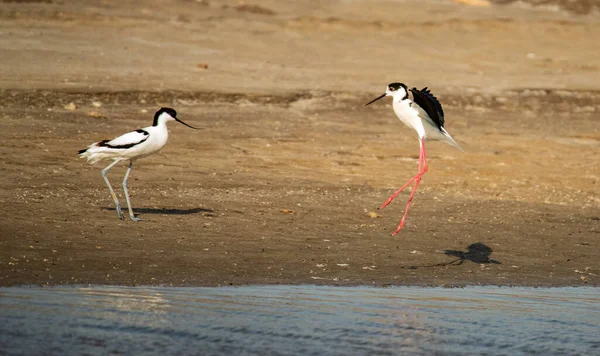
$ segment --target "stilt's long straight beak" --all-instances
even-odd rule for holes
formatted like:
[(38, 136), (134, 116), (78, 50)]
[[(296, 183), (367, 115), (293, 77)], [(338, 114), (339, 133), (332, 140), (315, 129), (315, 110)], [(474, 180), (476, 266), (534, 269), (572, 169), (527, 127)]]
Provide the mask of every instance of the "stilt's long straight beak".
[(187, 124), (179, 119), (177, 118), (175, 118), (176, 121), (180, 123), (193, 129), (200, 130), (203, 128), (197, 128)]
[(367, 106), (373, 103), (378, 100), (382, 99), (383, 98), (388, 94), (385, 93), (383, 94), (382, 95), (378, 97), (366, 104), (364, 105)]

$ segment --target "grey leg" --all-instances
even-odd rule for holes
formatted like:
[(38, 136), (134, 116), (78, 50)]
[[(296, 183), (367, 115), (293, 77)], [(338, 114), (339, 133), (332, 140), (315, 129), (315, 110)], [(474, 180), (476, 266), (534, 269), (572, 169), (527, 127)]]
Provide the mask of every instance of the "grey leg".
[(129, 175), (132, 168), (133, 161), (130, 161), (130, 163), (126, 173), (123, 180), (122, 184), (126, 199), (128, 207), (130, 218), (134, 221), (141, 221), (142, 219), (135, 217), (133, 211), (128, 192), (127, 187), (127, 180)]
[(124, 219), (124, 216), (121, 209), (119, 202), (115, 193), (114, 192), (106, 175), (107, 171), (120, 161), (120, 159), (116, 159), (116, 160), (104, 169), (103, 169), (101, 173), (104, 179), (106, 184), (108, 187), (115, 204), (117, 213), (120, 218), (120, 219)]

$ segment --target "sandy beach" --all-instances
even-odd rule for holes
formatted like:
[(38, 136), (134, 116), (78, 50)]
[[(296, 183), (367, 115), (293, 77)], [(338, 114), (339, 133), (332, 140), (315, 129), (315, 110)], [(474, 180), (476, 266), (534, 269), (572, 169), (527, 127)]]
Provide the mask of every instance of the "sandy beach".
[[(88, 0), (79, 2), (3, 0), (0, 7), (0, 163), (0, 285), (47, 284), (97, 284), (206, 286), (251, 284), (426, 285), (460, 286), (474, 284), (541, 286), (600, 285), (600, 61), (596, 39), (600, 38), (600, 15), (595, 1), (545, 3), (498, 1), (482, 7), (454, 1), (330, 1), (326, 2), (149, 0), (113, 2)], [(171, 122), (169, 144), (158, 154), (136, 162), (128, 184), (135, 211), (144, 221), (119, 220), (100, 172), (108, 163), (89, 165), (76, 154), (91, 143), (151, 124), (154, 112), (162, 106), (175, 108), (186, 123), (204, 128), (199, 132)], [(435, 142), (427, 142), (429, 168), (420, 185), (403, 231), (392, 237), (410, 193), (404, 193), (385, 209), (376, 208), (417, 171), (418, 143), (416, 134), (402, 125), (392, 112), (390, 98), (369, 106), (363, 105), (383, 92), (390, 81), (430, 88), (443, 105), (447, 129), (466, 152)], [(108, 176), (124, 204), (120, 187), (126, 163), (112, 169)]]

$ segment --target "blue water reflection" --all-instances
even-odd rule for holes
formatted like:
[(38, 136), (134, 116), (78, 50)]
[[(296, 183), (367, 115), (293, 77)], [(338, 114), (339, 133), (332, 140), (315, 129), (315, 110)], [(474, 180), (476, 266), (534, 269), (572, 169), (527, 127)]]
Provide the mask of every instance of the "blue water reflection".
[(600, 290), (596, 288), (518, 288), (472, 287), (456, 289), (407, 287), (389, 288), (306, 286), (258, 286), (210, 288), (96, 287), (0, 288), (0, 355), (74, 355), (137, 354), (191, 355), (436, 355), (491, 354), (495, 355), (540, 354), (545, 355), (600, 354)]

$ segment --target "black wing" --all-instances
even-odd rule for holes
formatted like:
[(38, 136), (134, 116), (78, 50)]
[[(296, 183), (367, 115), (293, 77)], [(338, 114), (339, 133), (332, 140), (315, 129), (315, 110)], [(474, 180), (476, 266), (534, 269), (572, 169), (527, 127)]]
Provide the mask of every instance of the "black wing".
[(98, 145), (100, 147), (107, 147), (115, 149), (127, 149), (140, 144), (148, 139), (150, 133), (142, 129), (139, 129), (125, 134), (118, 137), (112, 140), (104, 140), (99, 142)]
[(444, 125), (444, 115), (442, 107), (440, 103), (436, 97), (425, 87), (419, 91), (415, 88), (409, 89), (412, 93), (414, 98), (414, 102), (422, 108), (428, 115), (437, 126), (441, 129)]

